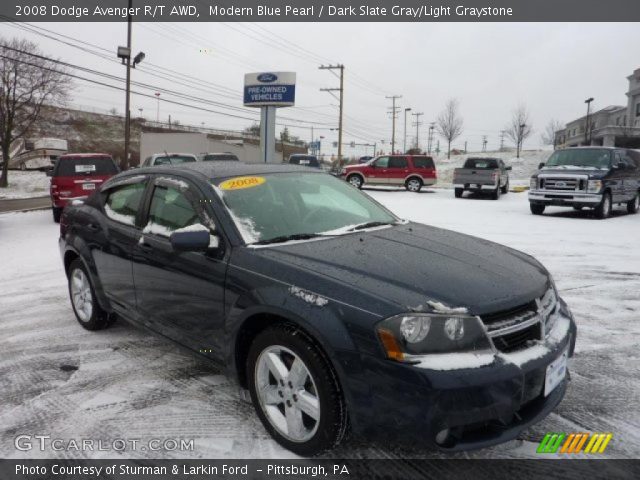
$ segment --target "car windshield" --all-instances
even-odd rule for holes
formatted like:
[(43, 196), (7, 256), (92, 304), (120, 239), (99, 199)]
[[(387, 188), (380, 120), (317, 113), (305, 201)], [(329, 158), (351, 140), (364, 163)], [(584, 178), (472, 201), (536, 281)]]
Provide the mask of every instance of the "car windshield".
[(611, 163), (611, 154), (610, 150), (604, 149), (568, 149), (557, 151), (553, 153), (546, 164), (549, 167), (553, 166), (560, 167), (574, 167), (609, 168)]
[(155, 165), (170, 164), (178, 164), (190, 162), (194, 162), (196, 161), (195, 157), (186, 155), (172, 155), (168, 156), (162, 156), (156, 157), (155, 161)]
[(102, 156), (98, 157), (63, 157), (58, 160), (57, 165), (57, 170), (56, 175), (59, 176), (96, 175), (112, 175), (118, 173), (117, 167), (111, 157)]
[(238, 157), (236, 155), (232, 154), (207, 154), (202, 157), (203, 162), (204, 161), (239, 161)]
[(236, 177), (214, 182), (215, 187), (231, 215), (246, 244), (263, 243), (276, 243), (274, 241), (300, 240), (322, 235), (328, 236), (346, 234), (365, 228), (398, 223), (399, 219), (372, 199), (347, 183), (327, 174), (303, 173), (295, 172)]

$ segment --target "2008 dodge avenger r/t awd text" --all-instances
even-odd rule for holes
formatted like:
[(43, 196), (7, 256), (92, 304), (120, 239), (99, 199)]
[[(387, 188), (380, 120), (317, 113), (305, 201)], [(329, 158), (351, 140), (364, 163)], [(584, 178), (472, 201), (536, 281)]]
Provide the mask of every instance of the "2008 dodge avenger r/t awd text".
[(117, 316), (148, 328), (220, 363), (248, 390), (258, 415), (274, 439), (297, 454), (310, 455), (337, 445), (349, 429), (353, 434), (406, 440), (445, 450), (480, 448), (515, 438), (523, 429), (547, 416), (560, 402), (568, 385), (567, 360), (573, 353), (577, 331), (571, 312), (557, 293), (551, 275), (532, 257), (503, 246), (462, 234), (401, 220), (356, 188), (319, 170), (289, 165), (253, 165), (224, 162), (209, 162), (131, 171), (110, 178), (85, 203), (68, 206), (62, 214), (60, 244), (73, 309), (80, 324), (91, 331), (107, 327)]

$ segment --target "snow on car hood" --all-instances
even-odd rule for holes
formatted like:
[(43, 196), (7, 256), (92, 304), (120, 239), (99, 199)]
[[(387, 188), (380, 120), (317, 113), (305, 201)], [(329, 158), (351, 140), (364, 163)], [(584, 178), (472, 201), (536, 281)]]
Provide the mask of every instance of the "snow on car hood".
[(360, 308), (368, 309), (371, 305), (359, 305), (360, 295), (355, 295), (354, 290), (409, 311), (429, 311), (434, 302), (466, 310), (471, 314), (479, 315), (505, 310), (527, 303), (545, 292), (549, 284), (549, 276), (543, 266), (530, 256), (501, 245), (459, 233), (414, 223), (396, 227), (329, 238), (318, 241), (279, 245), (255, 251), (267, 265), (284, 275), (284, 265), (306, 272), (305, 277), (315, 277), (311, 290), (329, 298), (334, 297), (334, 292), (345, 294), (345, 288), (353, 294), (342, 300)]

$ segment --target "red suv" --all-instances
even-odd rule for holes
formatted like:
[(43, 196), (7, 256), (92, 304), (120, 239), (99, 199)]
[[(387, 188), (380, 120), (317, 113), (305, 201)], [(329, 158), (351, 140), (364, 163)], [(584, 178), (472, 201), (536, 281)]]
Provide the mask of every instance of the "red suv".
[(364, 164), (344, 166), (339, 175), (356, 188), (362, 188), (364, 184), (377, 185), (393, 185), (397, 186), (404, 185), (408, 191), (419, 192), (423, 185), (432, 185), (436, 183), (437, 178), (435, 165), (432, 157), (423, 155), (386, 155), (377, 157)]
[(53, 218), (55, 222), (59, 222), (61, 213), (64, 207), (73, 200), (86, 198), (103, 182), (120, 171), (109, 154), (95, 153), (74, 153), (60, 156), (52, 170), (46, 174), (51, 177), (50, 193), (52, 204)]

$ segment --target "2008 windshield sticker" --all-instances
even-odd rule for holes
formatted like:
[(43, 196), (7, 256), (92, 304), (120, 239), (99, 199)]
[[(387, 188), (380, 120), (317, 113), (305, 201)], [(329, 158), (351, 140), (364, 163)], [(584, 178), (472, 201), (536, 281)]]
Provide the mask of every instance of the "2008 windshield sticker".
[(233, 190), (249, 188), (255, 187), (260, 185), (266, 182), (266, 179), (264, 177), (252, 176), (247, 176), (243, 177), (238, 177), (227, 180), (219, 184), (219, 188), (223, 190)]

